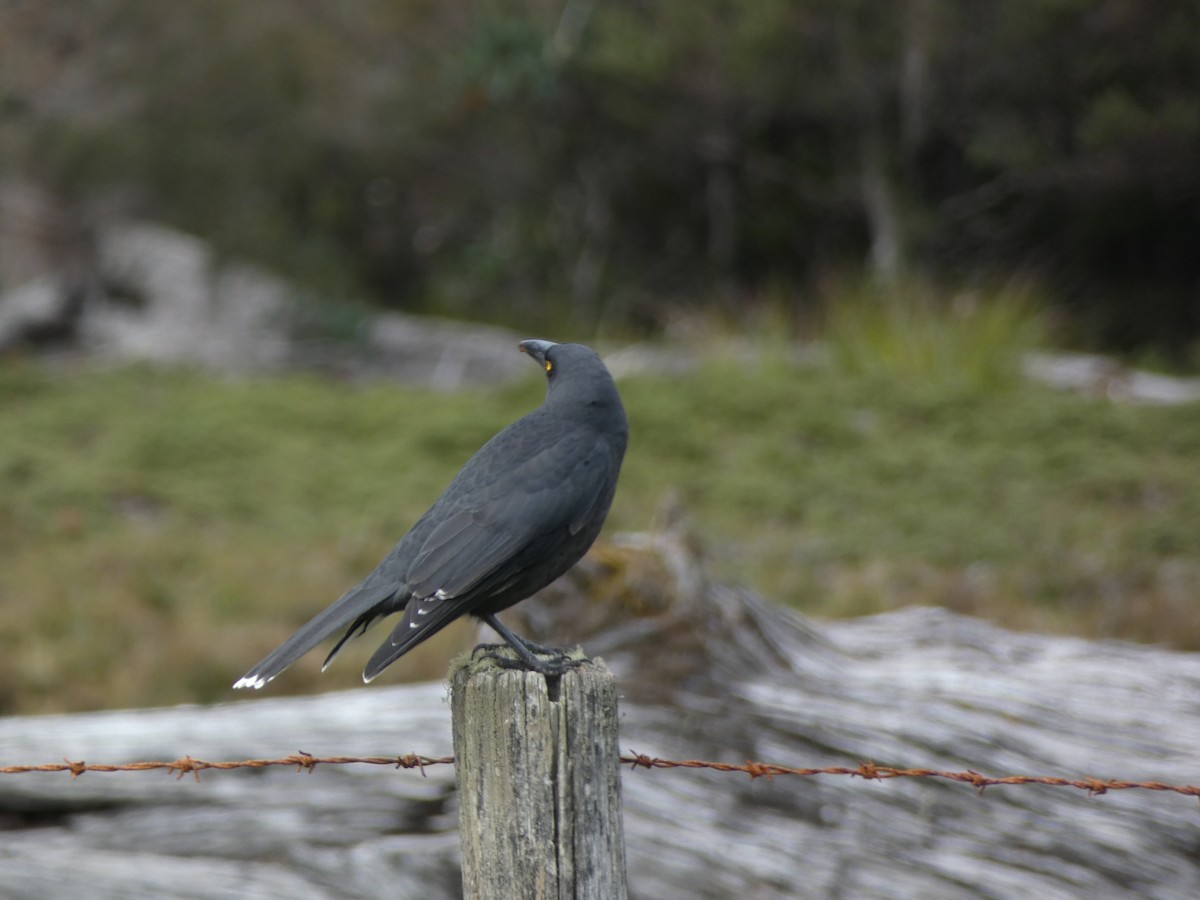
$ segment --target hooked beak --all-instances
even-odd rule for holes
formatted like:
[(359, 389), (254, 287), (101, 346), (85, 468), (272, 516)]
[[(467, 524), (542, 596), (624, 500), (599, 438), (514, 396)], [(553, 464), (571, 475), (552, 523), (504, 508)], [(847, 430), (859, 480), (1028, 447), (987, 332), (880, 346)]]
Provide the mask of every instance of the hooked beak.
[(529, 355), (544, 366), (546, 361), (545, 356), (550, 349), (555, 346), (554, 342), (532, 339), (519, 342), (518, 346), (521, 351)]

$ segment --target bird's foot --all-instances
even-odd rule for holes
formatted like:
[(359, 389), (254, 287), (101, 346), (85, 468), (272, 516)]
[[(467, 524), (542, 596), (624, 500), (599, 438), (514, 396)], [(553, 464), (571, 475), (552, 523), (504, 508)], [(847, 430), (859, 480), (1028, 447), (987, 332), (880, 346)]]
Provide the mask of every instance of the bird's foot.
[[(539, 655), (526, 658), (514, 658), (501, 652), (502, 645), (493, 645), (494, 649), (490, 650), (482, 656), (492, 661), (501, 668), (536, 672), (548, 678), (557, 679), (569, 670), (591, 661), (584, 657), (573, 658), (560, 648), (549, 648), (531, 644), (529, 648)], [(547, 655), (549, 659), (539, 658)]]
[(534, 654), (559, 657), (566, 657), (576, 649), (582, 649), (577, 647), (564, 647), (539, 644), (532, 641), (527, 638), (521, 637), (520, 640), (522, 644)]
[(509, 646), (503, 643), (488, 643), (484, 642), (476, 645), (471, 652), (470, 658), (473, 662), (477, 655), (482, 651), (487, 651), (484, 658), (494, 658), (494, 654), (500, 649)]
[[(470, 657), (473, 662), (478, 656), (493, 661), (501, 668), (533, 671), (552, 677), (559, 677), (567, 670), (589, 661), (586, 657), (574, 658), (570, 656), (572, 649), (539, 644), (524, 638), (519, 638), (519, 646), (502, 643), (480, 643), (473, 648)], [(518, 658), (503, 654), (506, 649), (518, 652)], [(548, 661), (539, 657), (552, 657)]]

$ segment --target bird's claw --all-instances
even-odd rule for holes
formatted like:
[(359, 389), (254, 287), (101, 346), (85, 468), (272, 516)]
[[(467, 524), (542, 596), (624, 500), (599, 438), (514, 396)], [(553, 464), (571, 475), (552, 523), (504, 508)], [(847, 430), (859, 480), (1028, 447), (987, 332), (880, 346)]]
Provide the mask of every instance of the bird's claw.
[(540, 655), (568, 658), (569, 648), (545, 645), (536, 643), (522, 636), (521, 641), (525, 647), (535, 654)]
[(473, 662), (477, 655), (482, 651), (487, 651), (484, 658), (494, 658), (494, 654), (501, 648), (508, 646), (502, 643), (490, 643), (484, 642), (476, 645), (471, 652), (470, 658)]
[(553, 658), (544, 660), (535, 658), (537, 665), (533, 665), (528, 661), (503, 654), (497, 651), (490, 651), (484, 654), (483, 658), (491, 660), (500, 668), (535, 672), (549, 678), (559, 678), (569, 670), (589, 661), (585, 658), (573, 658), (559, 650), (548, 650)]

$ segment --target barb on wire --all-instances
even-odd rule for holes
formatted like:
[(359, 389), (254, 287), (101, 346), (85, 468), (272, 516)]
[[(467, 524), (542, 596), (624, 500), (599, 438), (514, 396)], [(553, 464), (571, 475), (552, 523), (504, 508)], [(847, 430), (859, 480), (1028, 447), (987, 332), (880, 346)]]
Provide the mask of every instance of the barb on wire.
[[(621, 763), (636, 769), (705, 769), (771, 780), (776, 776), (846, 776), (878, 781), (899, 778), (931, 778), (969, 784), (982, 793), (988, 787), (1010, 785), (1038, 785), (1075, 788), (1096, 797), (1110, 791), (1139, 789), (1200, 797), (1200, 785), (1181, 785), (1152, 781), (1020, 775), (989, 776), (973, 771), (944, 771), (922, 768), (897, 768), (864, 761), (856, 766), (806, 768), (751, 761), (741, 764), (695, 760), (670, 760), (632, 752), (621, 757)], [(249, 768), (290, 767), (311, 773), (318, 765), (370, 765), (419, 770), (424, 777), (426, 767), (454, 764), (454, 756), (431, 757), (414, 754), (394, 756), (346, 756), (320, 757), (302, 751), (282, 758), (233, 761), (208, 761), (185, 756), (173, 761), (146, 761), (117, 764), (96, 764), (67, 760), (60, 763), (0, 766), (0, 775), (42, 772), (69, 772), (74, 778), (89, 772), (99, 773), (164, 770), (181, 778), (190, 772), (198, 782), (202, 771)]]

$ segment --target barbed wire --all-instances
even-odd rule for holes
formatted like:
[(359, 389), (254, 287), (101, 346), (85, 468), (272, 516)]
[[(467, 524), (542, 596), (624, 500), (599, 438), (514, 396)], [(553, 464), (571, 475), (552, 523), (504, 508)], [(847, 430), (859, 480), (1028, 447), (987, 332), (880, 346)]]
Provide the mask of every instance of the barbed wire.
[(1093, 795), (1101, 795), (1109, 791), (1139, 789), (1200, 797), (1200, 786), (1087, 777), (1075, 779), (1051, 776), (1014, 775), (1006, 776), (988, 776), (972, 770), (946, 771), (922, 768), (900, 768), (864, 762), (855, 767), (798, 768), (750, 761), (742, 765), (691, 760), (683, 761), (664, 760), (637, 754), (632, 757), (622, 757), (622, 763), (628, 763), (633, 768), (699, 768), (748, 774), (753, 780), (763, 776), (769, 779), (776, 775), (809, 776), (824, 775), (847, 776), (879, 781), (897, 778), (933, 778), (969, 784), (983, 793), (986, 787), (1008, 785), (1037, 785), (1075, 788)]
[(176, 774), (179, 779), (191, 772), (198, 782), (201, 772), (209, 770), (229, 770), (247, 768), (290, 767), (311, 772), (319, 765), (371, 765), (420, 770), (423, 776), (427, 766), (453, 764), (455, 757), (429, 757), (412, 754), (400, 756), (346, 756), (320, 757), (301, 751), (290, 756), (272, 759), (254, 759), (235, 761), (208, 761), (185, 756), (173, 761), (144, 761), (120, 764), (89, 764), (83, 761), (65, 760), (61, 763), (7, 766), (0, 767), (0, 774), (23, 774), (39, 772), (70, 772), (73, 778), (88, 772), (118, 772), (164, 770)]
[[(878, 781), (900, 778), (930, 778), (968, 784), (982, 793), (987, 787), (1037, 785), (1078, 789), (1093, 797), (1110, 791), (1141, 790), (1176, 793), (1200, 798), (1200, 785), (1182, 785), (1153, 781), (1023, 775), (988, 776), (972, 770), (948, 771), (923, 768), (902, 768), (863, 762), (857, 765), (807, 768), (751, 761), (741, 764), (696, 760), (671, 760), (630, 752), (619, 759), (632, 769), (700, 769), (749, 775), (752, 780), (763, 778), (771, 780), (776, 776), (846, 776)], [(143, 761), (119, 764), (91, 764), (81, 761), (27, 765), (0, 766), (0, 775), (68, 772), (75, 778), (89, 772), (104, 773), (164, 770), (181, 778), (191, 773), (198, 782), (202, 771), (251, 768), (290, 767), (311, 773), (320, 765), (363, 765), (388, 766), (398, 769), (418, 769), (424, 777), (426, 767), (454, 764), (454, 756), (432, 757), (415, 754), (392, 756), (343, 756), (321, 757), (301, 751), (296, 754), (272, 759), (252, 759), (236, 761), (209, 761), (187, 756), (171, 761)]]

